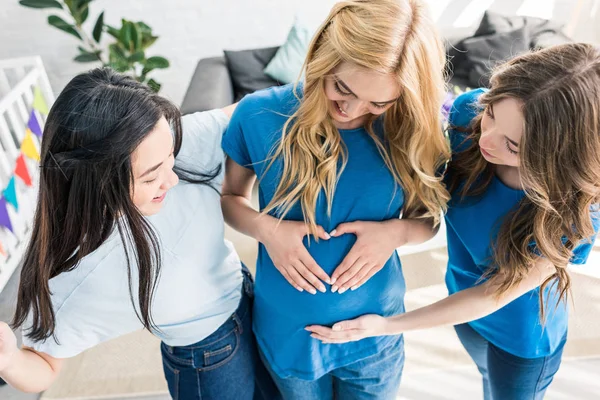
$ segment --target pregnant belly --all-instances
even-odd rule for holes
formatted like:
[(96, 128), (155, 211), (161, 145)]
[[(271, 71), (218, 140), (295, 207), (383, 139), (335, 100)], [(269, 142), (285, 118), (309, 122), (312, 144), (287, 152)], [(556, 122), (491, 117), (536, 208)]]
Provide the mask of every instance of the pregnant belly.
[[(361, 315), (372, 313), (383, 315), (389, 315), (403, 312), (403, 300), (406, 289), (398, 256), (394, 253), (383, 268), (361, 287), (354, 291), (349, 290), (342, 294), (332, 293), (330, 285), (325, 284), (327, 291), (324, 293), (318, 292), (314, 295), (296, 290), (281, 274), (272, 263), (265, 249), (261, 247), (257, 272), (255, 291), (255, 322), (270, 320), (269, 325), (277, 325), (283, 331), (301, 329), (308, 324), (317, 324), (330, 325), (341, 320), (356, 318)], [(340, 263), (347, 251), (340, 252), (330, 246), (318, 248), (322, 241), (317, 246), (313, 245), (309, 250), (316, 262), (330, 275)]]

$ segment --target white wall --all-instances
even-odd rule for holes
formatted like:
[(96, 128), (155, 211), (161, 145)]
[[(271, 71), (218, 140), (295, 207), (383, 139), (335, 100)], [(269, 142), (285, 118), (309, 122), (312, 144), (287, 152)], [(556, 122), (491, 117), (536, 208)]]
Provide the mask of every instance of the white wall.
[[(155, 72), (154, 78), (163, 84), (162, 94), (180, 104), (196, 64), (200, 58), (222, 54), (222, 49), (240, 49), (276, 45), (283, 42), (296, 14), (310, 25), (315, 26), (324, 18), (336, 0), (96, 0), (91, 3), (91, 12), (87, 23), (89, 31), (99, 13), (105, 9), (105, 21), (118, 26), (121, 18), (145, 21), (160, 38), (150, 50), (148, 54), (165, 56), (172, 63), (169, 69)], [(46, 19), (49, 11), (31, 9), (20, 6), (17, 0), (0, 0), (0, 59), (34, 55), (41, 55), (54, 90), (57, 94), (75, 74), (90, 68), (93, 64), (74, 63), (72, 59), (77, 53), (78, 40), (48, 25)], [(429, 0), (434, 16), (444, 33), (457, 27), (468, 33), (477, 23), (486, 7), (508, 14), (527, 13), (566, 21), (578, 0)], [(581, 0), (586, 3), (585, 12), (589, 13), (589, 3), (597, 0)], [(581, 22), (577, 28), (585, 33), (591, 30), (582, 28)]]
[[(143, 21), (152, 27), (159, 39), (148, 51), (148, 55), (162, 55), (171, 61), (171, 68), (153, 73), (155, 79), (164, 84), (161, 93), (180, 104), (196, 64), (200, 58), (222, 54), (223, 49), (241, 49), (279, 44), (283, 42), (293, 22), (294, 15), (298, 14), (310, 24), (316, 24), (325, 17), (335, 0), (131, 0), (96, 0), (91, 3), (91, 12), (86, 24), (90, 32), (99, 13), (105, 9), (105, 22), (114, 25), (120, 25), (120, 18)], [(26, 8), (19, 5), (17, 0), (0, 0), (0, 59), (40, 54), (42, 58), (53, 88), (57, 93), (77, 73), (93, 67), (92, 63), (82, 64), (71, 61), (77, 54), (77, 39), (48, 25), (46, 19), (49, 11)]]

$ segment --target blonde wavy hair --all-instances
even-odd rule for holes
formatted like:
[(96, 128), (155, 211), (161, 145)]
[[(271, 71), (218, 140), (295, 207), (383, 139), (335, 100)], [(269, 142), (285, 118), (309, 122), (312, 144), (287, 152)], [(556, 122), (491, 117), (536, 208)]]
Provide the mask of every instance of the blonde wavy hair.
[[(325, 93), (326, 78), (343, 61), (374, 71), (395, 76), (401, 88), (400, 98), (384, 113), (384, 141), (375, 134), (373, 124), (378, 116), (372, 115), (364, 127), (376, 144), (387, 166), (405, 193), (404, 217), (432, 218), (437, 224), (449, 196), (436, 173), (449, 159), (449, 149), (442, 130), (441, 107), (445, 91), (444, 71), (445, 52), (434, 24), (422, 0), (355, 0), (338, 2), (312, 39), (303, 68), (305, 79), (302, 96), (298, 96), (298, 84), (293, 88), (301, 104), (284, 125), (280, 141), (272, 153), (270, 167), (276, 158), (283, 159), (282, 178), (271, 201), (262, 212), (276, 211), (281, 219), (299, 201), (311, 233), (316, 235), (315, 213), (318, 196), (324, 189), (330, 213), (337, 180), (347, 162), (347, 154), (340, 135), (329, 114), (329, 103)], [(341, 159), (342, 169), (337, 168)]]
[[(545, 321), (546, 309), (543, 297), (544, 288), (552, 282), (559, 294), (558, 302), (566, 298), (571, 283), (566, 268), (577, 245), (593, 236), (592, 211), (600, 201), (600, 51), (592, 45), (578, 43), (557, 46), (519, 56), (498, 67), (491, 76), (491, 89), (480, 97), (479, 106), (486, 107), (506, 98), (521, 100), (524, 120), (524, 131), (519, 145), (520, 177), (526, 195), (517, 207), (501, 221), (499, 233), (493, 244), (493, 261), (486, 275), (497, 283), (499, 295), (516, 286), (526, 275), (541, 255), (556, 267), (556, 273), (542, 284), (540, 292), (541, 318)], [(458, 190), (462, 198), (482, 195), (493, 179), (495, 167), (486, 161), (480, 153), (478, 143), (481, 133), (481, 113), (473, 121), (468, 129), (472, 143), (465, 151), (457, 154), (448, 165), (450, 193)], [(533, 242), (538, 251), (532, 251)]]

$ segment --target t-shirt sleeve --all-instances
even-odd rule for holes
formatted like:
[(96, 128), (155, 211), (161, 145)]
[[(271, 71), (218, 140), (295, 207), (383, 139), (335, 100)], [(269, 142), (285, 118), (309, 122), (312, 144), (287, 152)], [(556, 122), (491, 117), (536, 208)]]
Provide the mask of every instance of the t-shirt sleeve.
[(56, 358), (68, 358), (73, 357), (101, 343), (120, 336), (124, 335), (133, 331), (126, 329), (126, 325), (118, 325), (110, 315), (100, 314), (88, 309), (86, 310), (81, 307), (74, 306), (75, 302), (68, 304), (66, 308), (57, 314), (56, 321), (56, 326), (54, 335), (43, 341), (37, 342), (32, 341), (26, 334), (27, 328), (23, 328), (23, 345)]
[[(31, 326), (31, 314), (23, 327), (23, 345), (56, 358), (70, 358), (105, 341), (121, 336), (142, 328), (142, 324), (136, 317), (135, 312), (129, 298), (124, 296), (117, 282), (127, 282), (127, 268), (120, 268), (123, 264), (120, 253), (116, 250), (97, 263), (80, 264), (74, 270), (63, 273), (52, 279), (50, 287), (55, 317), (55, 334), (43, 341), (33, 341), (26, 335)], [(116, 266), (108, 269), (104, 266)], [(108, 280), (105, 275), (111, 275)]]
[(228, 127), (225, 132), (221, 143), (222, 148), (226, 155), (238, 164), (244, 167), (254, 170), (250, 153), (248, 139), (246, 136), (247, 133), (244, 126), (245, 119), (247, 119), (252, 111), (252, 105), (248, 95), (239, 103), (234, 112)]
[(470, 144), (465, 140), (467, 136), (467, 132), (463, 132), (459, 129), (468, 128), (472, 121), (478, 113), (477, 103), (479, 98), (485, 91), (485, 89), (475, 89), (460, 95), (455, 99), (450, 110), (448, 122), (449, 124), (449, 129), (448, 129), (451, 148), (453, 153), (464, 151)]
[(182, 117), (182, 143), (180, 151), (176, 158), (176, 162), (177, 166), (195, 171), (199, 169), (203, 172), (207, 172), (213, 170), (221, 164), (223, 160), (223, 152), (221, 148), (221, 140), (230, 118), (220, 109), (214, 110), (189, 114)]
[(594, 229), (595, 233), (592, 237), (587, 240), (585, 240), (576, 247), (573, 251), (573, 255), (571, 259), (571, 263), (579, 265), (586, 263), (591, 251), (593, 250), (594, 244), (598, 233), (600, 229), (600, 212), (596, 211), (592, 214), (592, 222)]

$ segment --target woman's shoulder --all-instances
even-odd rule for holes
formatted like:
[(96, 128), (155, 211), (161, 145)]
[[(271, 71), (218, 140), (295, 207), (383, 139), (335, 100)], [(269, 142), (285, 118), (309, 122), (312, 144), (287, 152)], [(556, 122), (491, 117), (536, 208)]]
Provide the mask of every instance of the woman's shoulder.
[(238, 119), (246, 122), (255, 118), (273, 117), (282, 116), (288, 117), (294, 112), (298, 105), (302, 96), (302, 86), (298, 85), (288, 84), (289, 85), (276, 86), (254, 92), (245, 96), (239, 103), (233, 115), (232, 119)]
[(488, 90), (483, 88), (479, 88), (477, 89), (471, 90), (461, 94), (455, 99), (452, 105), (449, 116), (449, 121), (450, 127), (468, 127), (473, 119), (479, 112), (478, 101), (480, 96)]

